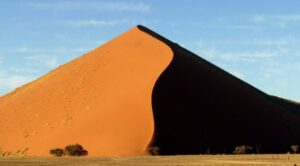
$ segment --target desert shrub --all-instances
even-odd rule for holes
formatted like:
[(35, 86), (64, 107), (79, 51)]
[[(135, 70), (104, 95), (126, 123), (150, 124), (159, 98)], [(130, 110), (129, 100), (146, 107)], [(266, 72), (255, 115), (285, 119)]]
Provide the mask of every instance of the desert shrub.
[(206, 153), (206, 154), (210, 154), (210, 148), (207, 148)]
[(87, 156), (88, 155), (88, 151), (84, 149), (83, 149), (81, 153), (82, 156)]
[(235, 150), (232, 152), (235, 154), (248, 154), (252, 152), (253, 148), (250, 146), (243, 145), (241, 146), (236, 146)]
[(255, 147), (256, 154), (260, 154), (261, 152), (262, 147), (261, 144), (256, 144)]
[(299, 145), (292, 145), (291, 148), (292, 152), (296, 154), (297, 152), (298, 154), (299, 149)]
[(65, 154), (71, 156), (84, 156), (88, 155), (88, 151), (84, 149), (81, 145), (77, 144), (73, 144), (75, 145), (69, 145), (65, 147)]
[(59, 148), (55, 148), (57, 149), (52, 149), (50, 150), (50, 154), (54, 155), (55, 156), (60, 157), (64, 155), (64, 150)]
[(160, 147), (156, 146), (152, 146), (154, 147), (149, 147), (148, 150), (150, 154), (155, 155), (159, 155), (160, 153)]

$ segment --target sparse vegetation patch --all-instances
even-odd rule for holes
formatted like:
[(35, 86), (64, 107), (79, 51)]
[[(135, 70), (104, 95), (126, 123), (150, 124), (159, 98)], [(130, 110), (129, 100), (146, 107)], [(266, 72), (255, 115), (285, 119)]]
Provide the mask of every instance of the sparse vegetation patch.
[(299, 145), (293, 145), (292, 144), (291, 149), (294, 154), (298, 153), (299, 149)]
[(65, 155), (70, 156), (78, 157), (80, 156), (84, 156), (88, 155), (88, 151), (83, 148), (80, 144), (76, 144), (72, 145), (69, 145), (64, 148), (65, 149), (58, 148), (52, 149), (50, 150), (50, 154), (55, 156), (57, 157), (61, 157)]
[(52, 149), (50, 150), (50, 154), (51, 154), (58, 157), (62, 157), (64, 154), (64, 150), (59, 148), (54, 148), (56, 149)]
[(251, 146), (241, 145), (243, 146), (237, 146), (233, 152), (235, 154), (248, 154), (252, 153), (253, 149)]

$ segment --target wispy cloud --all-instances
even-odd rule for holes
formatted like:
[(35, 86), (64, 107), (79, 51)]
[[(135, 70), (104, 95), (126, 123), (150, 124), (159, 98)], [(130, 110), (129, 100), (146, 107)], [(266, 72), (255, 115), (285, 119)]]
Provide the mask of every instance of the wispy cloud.
[(32, 76), (16, 75), (5, 75), (1, 77), (0, 78), (0, 82), (1, 82), (0, 86), (3, 87), (11, 89), (18, 87), (27, 83), (33, 80), (34, 78), (30, 77)]
[(20, 47), (9, 51), (13, 52), (28, 53), (36, 53), (41, 51), (42, 50), (38, 49), (31, 48), (25, 45), (24, 45)]
[(45, 10), (67, 11), (73, 10), (74, 11), (80, 10), (81, 11), (93, 11), (100, 12), (104, 11), (125, 12), (135, 12), (142, 13), (149, 12), (151, 9), (151, 5), (140, 2), (112, 2), (106, 1), (108, 2), (98, 1), (80, 1), (82, 2), (76, 1), (63, 1), (61, 2), (55, 2), (57, 3), (51, 2), (52, 3), (46, 2), (42, 2), (28, 3), (29, 7), (36, 9)]
[(264, 50), (256, 51), (232, 52), (225, 52), (220, 54), (220, 58), (225, 59), (223, 60), (237, 61), (241, 60), (246, 61), (252, 61), (261, 58), (269, 58), (279, 56), (284, 56), (287, 52), (287, 50), (283, 49), (280, 49), (276, 50)]
[(2, 93), (6, 93), (14, 89), (31, 81), (35, 79), (35, 77), (27, 75), (13, 74), (10, 73), (5, 70), (0, 70), (0, 92)]
[[(1, 51), (11, 53), (24, 53), (21, 55), (34, 55), (41, 54), (41, 56), (43, 56), (42, 54), (68, 54), (79, 53), (83, 53), (88, 51), (92, 49), (91, 47), (85, 47), (73, 48), (61, 47), (49, 49), (50, 48), (35, 48), (29, 47), (25, 45), (24, 46), (13, 48), (0, 48)], [(100, 41), (99, 42), (100, 44)]]
[(44, 63), (46, 67), (50, 68), (54, 68), (58, 66), (59, 65), (58, 61), (56, 57), (50, 57), (50, 58), (45, 60)]
[(7, 71), (18, 74), (22, 74), (26, 73), (27, 74), (32, 74), (37, 75), (35, 74), (40, 74), (40, 70), (39, 70), (35, 68), (22, 67), (16, 66), (10, 66), (12, 67), (8, 67), (7, 70)]
[(130, 24), (134, 25), (138, 23), (132, 20), (114, 20), (110, 21), (102, 20), (88, 19), (90, 20), (77, 20), (67, 21), (66, 24), (68, 26), (78, 27), (93, 26), (101, 27), (102, 26), (114, 26), (122, 24)]
[(296, 23), (300, 24), (300, 14), (275, 15), (261, 15), (258, 14), (254, 15), (242, 16), (238, 18), (237, 17), (229, 18), (224, 17), (212, 19), (211, 21), (202, 22), (195, 21), (197, 22), (193, 22), (193, 25), (196, 26), (204, 28), (208, 28), (227, 29), (231, 30), (252, 31), (264, 31), (271, 28), (270, 27), (270, 26), (282, 28), (286, 28), (287, 27), (291, 24), (295, 24)]
[(250, 16), (250, 21), (255, 23), (259, 23), (270, 24), (274, 26), (280, 27), (281, 28), (285, 28), (290, 24), (300, 23), (300, 14), (288, 14), (286, 15), (255, 15), (251, 17)]
[(71, 48), (61, 47), (62, 48), (46, 49), (39, 49), (39, 52), (32, 53), (25, 56), (24, 57), (24, 58), (27, 62), (28, 65), (37, 67), (41, 67), (49, 69), (52, 69), (67, 61), (72, 59), (73, 58), (89, 51), (93, 49), (88, 47)]
[(243, 51), (236, 51), (232, 52), (228, 51), (224, 51), (213, 49), (208, 49), (210, 50), (205, 50), (199, 53), (202, 55), (210, 59), (214, 58), (228, 61), (236, 61), (234, 62), (241, 61), (255, 61), (259, 59), (272, 58), (272, 57), (283, 56), (287, 54), (288, 52), (289, 51), (285, 49), (269, 50), (251, 51), (247, 50)]
[[(226, 47), (233, 46), (237, 47), (246, 46), (263, 46), (264, 48), (273, 47), (292, 47), (300, 45), (300, 40), (294, 37), (286, 36), (288, 37), (270, 38), (257, 38), (245, 40), (233, 40), (227, 39), (228, 40), (223, 40), (205, 41), (207, 42), (200, 41), (196, 44), (200, 47), (206, 47), (215, 46), (222, 47), (222, 46)], [(247, 47), (246, 50), (248, 49)]]
[(261, 26), (251, 25), (243, 24), (239, 24), (241, 25), (235, 25), (223, 26), (228, 29), (239, 30), (248, 30), (255, 31), (259, 31), (263, 29)]
[(257, 39), (250, 41), (249, 41), (245, 43), (261, 46), (286, 46), (291, 45), (297, 42), (300, 42), (296, 39), (292, 38), (289, 37), (287, 38), (270, 39)]
[(33, 65), (37, 66), (46, 67), (44, 68), (52, 69), (56, 67), (60, 64), (57, 58), (58, 57), (47, 55), (35, 55), (31, 56), (28, 56), (24, 58), (29, 62), (27, 63)]
[(277, 21), (292, 22), (292, 21), (295, 22), (293, 21), (299, 22), (300, 20), (300, 14), (294, 14), (290, 15), (255, 15), (252, 17), (251, 18), (252, 21), (258, 22), (271, 21), (269, 20)]
[(237, 24), (233, 22), (227, 22), (229, 21), (223, 22), (216, 21), (214, 22), (198, 22), (192, 23), (194, 27), (195, 26), (196, 26), (207, 29), (207, 28), (211, 29), (212, 28), (216, 29), (231, 30), (249, 31), (259, 31), (264, 30), (264, 27), (256, 25), (252, 23), (253, 24), (247, 23), (241, 24)]
[[(267, 39), (256, 39), (252, 40), (232, 41), (219, 41), (209, 42), (205, 43), (201, 41), (196, 45), (196, 51), (202, 56), (211, 60), (215, 59), (238, 62), (239, 61), (248, 61), (253, 62), (262, 59), (268, 59), (278, 57), (282, 57), (286, 56), (293, 57), (299, 56), (298, 53), (300, 53), (300, 48), (297, 47), (300, 43), (296, 38), (289, 38)], [(229, 48), (233, 47), (240, 48), (238, 49), (232, 49), (232, 52)]]
[(3, 62), (3, 55), (0, 54), (0, 66)]

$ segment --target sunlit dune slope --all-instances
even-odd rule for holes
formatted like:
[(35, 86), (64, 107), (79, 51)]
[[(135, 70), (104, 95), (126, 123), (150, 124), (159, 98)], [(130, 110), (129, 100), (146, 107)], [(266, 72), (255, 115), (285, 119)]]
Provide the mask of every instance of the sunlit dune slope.
[(100, 47), (68, 63), (32, 82), (0, 98), (0, 147), (5, 151), (16, 151), (21, 149), (28, 148), (28, 155), (41, 156), (47, 156), (51, 148), (62, 147), (71, 144), (78, 143), (84, 146), (89, 152), (89, 156), (104, 155), (136, 155), (145, 154), (154, 132), (154, 124), (151, 99), (153, 88), (157, 79), (171, 61), (173, 57), (171, 49), (160, 41), (135, 27), (122, 35)]

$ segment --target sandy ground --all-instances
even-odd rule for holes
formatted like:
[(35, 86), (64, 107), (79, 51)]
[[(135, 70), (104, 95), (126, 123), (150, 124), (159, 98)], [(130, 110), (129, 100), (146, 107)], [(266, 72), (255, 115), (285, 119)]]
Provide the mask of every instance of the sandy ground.
[(172, 60), (173, 56), (171, 49), (163, 43), (135, 27), (127, 32), (98, 48), (62, 66), (34, 81), (0, 98), (0, 149), (10, 154), (20, 152), (35, 156), (48, 156), (50, 148), (63, 148), (67, 145), (78, 143), (88, 150), (89, 156), (102, 155), (141, 155), (146, 153), (146, 149), (151, 141), (154, 130), (154, 124), (151, 98), (154, 85), (159, 76)]
[(88, 157), (84, 158), (24, 158), (4, 159), (0, 159), (0, 165), (12, 166), (16, 166), (20, 165), (24, 166), (51, 165), (81, 165), (85, 166), (104, 165), (130, 165), (134, 166), (153, 165), (168, 165), (172, 166), (185, 165), (200, 166), (205, 165), (214, 166), (240, 165), (259, 166), (276, 165), (287, 166), (291, 166), (300, 165), (300, 155), (282, 154), (284, 155), (202, 155), (180, 156), (155, 156), (133, 157), (112, 157), (92, 158)]

